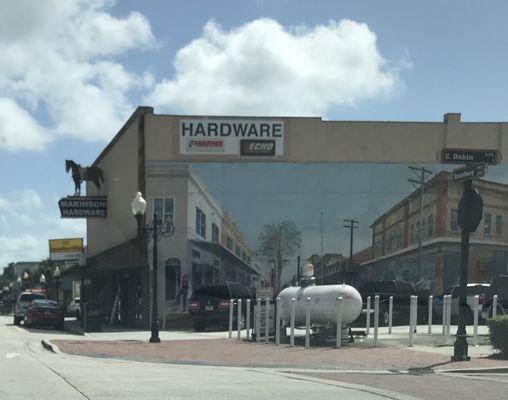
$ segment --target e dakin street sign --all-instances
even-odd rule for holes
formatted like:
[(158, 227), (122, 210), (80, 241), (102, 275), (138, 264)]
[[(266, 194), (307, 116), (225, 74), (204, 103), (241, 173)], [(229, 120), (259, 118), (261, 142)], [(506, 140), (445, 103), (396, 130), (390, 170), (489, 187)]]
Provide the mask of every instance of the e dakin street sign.
[(469, 179), (479, 178), (485, 176), (487, 169), (487, 163), (482, 163), (484, 164), (471, 165), (453, 170), (451, 177), (453, 181), (461, 181)]
[(483, 163), (493, 165), (500, 163), (501, 159), (502, 159), (501, 154), (498, 150), (482, 149), (459, 149), (443, 148), (438, 154), (438, 160), (447, 164), (479, 164)]

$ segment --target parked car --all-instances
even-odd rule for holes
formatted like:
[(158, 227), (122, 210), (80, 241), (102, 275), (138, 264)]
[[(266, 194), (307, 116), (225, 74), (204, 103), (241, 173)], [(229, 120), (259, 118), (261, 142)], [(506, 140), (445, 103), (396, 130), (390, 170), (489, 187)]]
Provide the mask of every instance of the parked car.
[[(254, 299), (253, 292), (246, 287), (237, 283), (226, 283), (221, 285), (209, 286), (200, 288), (194, 291), (188, 303), (188, 309), (191, 316), (195, 331), (203, 331), (210, 326), (220, 326), (227, 330), (229, 326), (229, 305), (230, 299), (251, 299), (252, 308), (254, 304)], [(243, 326), (245, 322), (245, 318), (246, 302), (243, 300), (240, 324)], [(235, 303), (235, 309), (233, 321), (234, 329), (236, 329), (237, 323), (236, 300)]]
[(77, 297), (73, 299), (71, 303), (70, 302), (67, 308), (67, 315), (70, 316), (74, 316), (79, 318), (81, 313), (80, 299), (81, 298)]
[[(468, 283), (466, 292), (467, 296), (467, 316), (466, 323), (470, 324), (473, 322), (474, 310), (474, 299), (475, 295), (479, 295), (479, 303), (480, 311), (490, 288), (490, 284), (482, 283)], [(443, 306), (443, 295), (452, 295), (451, 315), (452, 321), (457, 320), (459, 311), (459, 285), (454, 286), (449, 288), (441, 295), (435, 297), (433, 305), (433, 311), (437, 319), (442, 318)], [(481, 320), (481, 315), (479, 315), (479, 320)]]
[(60, 330), (64, 330), (64, 310), (55, 301), (49, 300), (33, 300), (26, 314), (24, 324), (26, 327), (37, 326), (50, 326)]
[[(376, 295), (380, 295), (379, 316), (379, 326), (387, 326), (389, 322), (389, 298), (393, 295), (393, 300), (392, 325), (409, 324), (410, 297), (418, 294), (413, 286), (410, 282), (391, 280), (393, 281), (373, 281), (365, 282), (358, 290), (362, 297), (363, 305), (362, 315), (354, 322), (353, 326), (365, 326), (367, 312), (366, 305), (368, 296), (371, 296), (371, 326), (373, 325), (374, 301)], [(420, 323), (425, 323), (428, 314), (418, 310), (417, 316)], [(426, 306), (429, 300), (425, 297), (419, 295), (418, 300), (419, 306)]]
[(46, 296), (42, 294), (35, 293), (29, 292), (22, 292), (18, 297), (15, 304), (14, 315), (14, 325), (20, 325), (20, 322), (24, 319), (27, 312), (33, 300), (46, 300)]
[(486, 319), (492, 317), (493, 313), (493, 296), (496, 295), (498, 296), (497, 309), (497, 315), (502, 315), (508, 313), (508, 275), (500, 275), (493, 278), (489, 289), (486, 294), (482, 309), (482, 317)]

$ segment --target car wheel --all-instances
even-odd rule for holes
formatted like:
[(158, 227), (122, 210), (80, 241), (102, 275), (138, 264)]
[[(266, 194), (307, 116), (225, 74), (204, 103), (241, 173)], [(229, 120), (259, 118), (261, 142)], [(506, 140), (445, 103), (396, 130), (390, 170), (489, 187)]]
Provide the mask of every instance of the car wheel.
[(383, 326), (388, 326), (389, 324), (389, 312), (386, 310), (382, 312), (380, 321), (380, 325)]
[[(241, 315), (240, 322), (240, 328), (241, 330), (245, 329), (246, 325), (245, 315)], [(233, 330), (237, 330), (237, 320), (234, 320), (233, 323)], [(229, 325), (228, 328), (229, 330)]]
[(19, 326), (21, 322), (21, 318), (17, 317), (14, 317), (13, 323), (15, 324), (13, 325)]
[(56, 330), (64, 330), (64, 324), (63, 322), (58, 324), (55, 327)]

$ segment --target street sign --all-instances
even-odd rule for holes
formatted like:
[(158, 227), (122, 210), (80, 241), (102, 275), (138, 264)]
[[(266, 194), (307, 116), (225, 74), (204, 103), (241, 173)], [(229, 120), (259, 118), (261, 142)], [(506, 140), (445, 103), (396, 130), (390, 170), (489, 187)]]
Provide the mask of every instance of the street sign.
[(453, 181), (459, 181), (476, 178), (483, 177), (486, 173), (487, 168), (487, 164), (483, 163), (484, 164), (471, 165), (453, 170), (451, 177)]
[(500, 152), (496, 150), (482, 149), (459, 149), (443, 148), (438, 154), (438, 160), (443, 163), (452, 164), (477, 164), (484, 163), (492, 165), (497, 164), (501, 161), (502, 157)]
[(69, 196), (68, 197), (60, 199), (59, 204), (61, 214), (61, 218), (107, 218), (107, 202), (106, 197), (91, 197)]

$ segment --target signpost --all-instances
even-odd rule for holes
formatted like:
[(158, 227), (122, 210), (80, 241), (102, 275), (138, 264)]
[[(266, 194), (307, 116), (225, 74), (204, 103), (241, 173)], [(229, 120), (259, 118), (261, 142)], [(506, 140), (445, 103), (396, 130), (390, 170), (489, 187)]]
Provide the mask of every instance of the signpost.
[(452, 181), (462, 181), (468, 179), (479, 178), (485, 176), (487, 170), (487, 166), (486, 162), (481, 164), (471, 165), (453, 170), (452, 173)]
[(458, 324), (452, 361), (466, 361), (470, 359), (468, 355), (468, 345), (466, 337), (466, 328), (467, 296), (466, 290), (468, 279), (469, 245), (470, 233), (475, 231), (482, 217), (483, 211), (483, 201), (479, 193), (472, 187), (472, 179), (484, 176), (487, 169), (487, 164), (492, 165), (499, 163), (502, 158), (500, 152), (496, 150), (476, 149), (452, 149), (444, 148), (438, 154), (438, 158), (442, 163), (453, 164), (466, 164), (466, 166), (452, 171), (452, 181), (463, 181), (463, 193), (459, 205), (458, 219), (461, 232), (459, 299), (459, 307)]
[(500, 152), (496, 150), (484, 149), (463, 149), (443, 148), (438, 154), (438, 160), (447, 164), (476, 164), (485, 163), (491, 165), (497, 164), (501, 161), (502, 157)]

